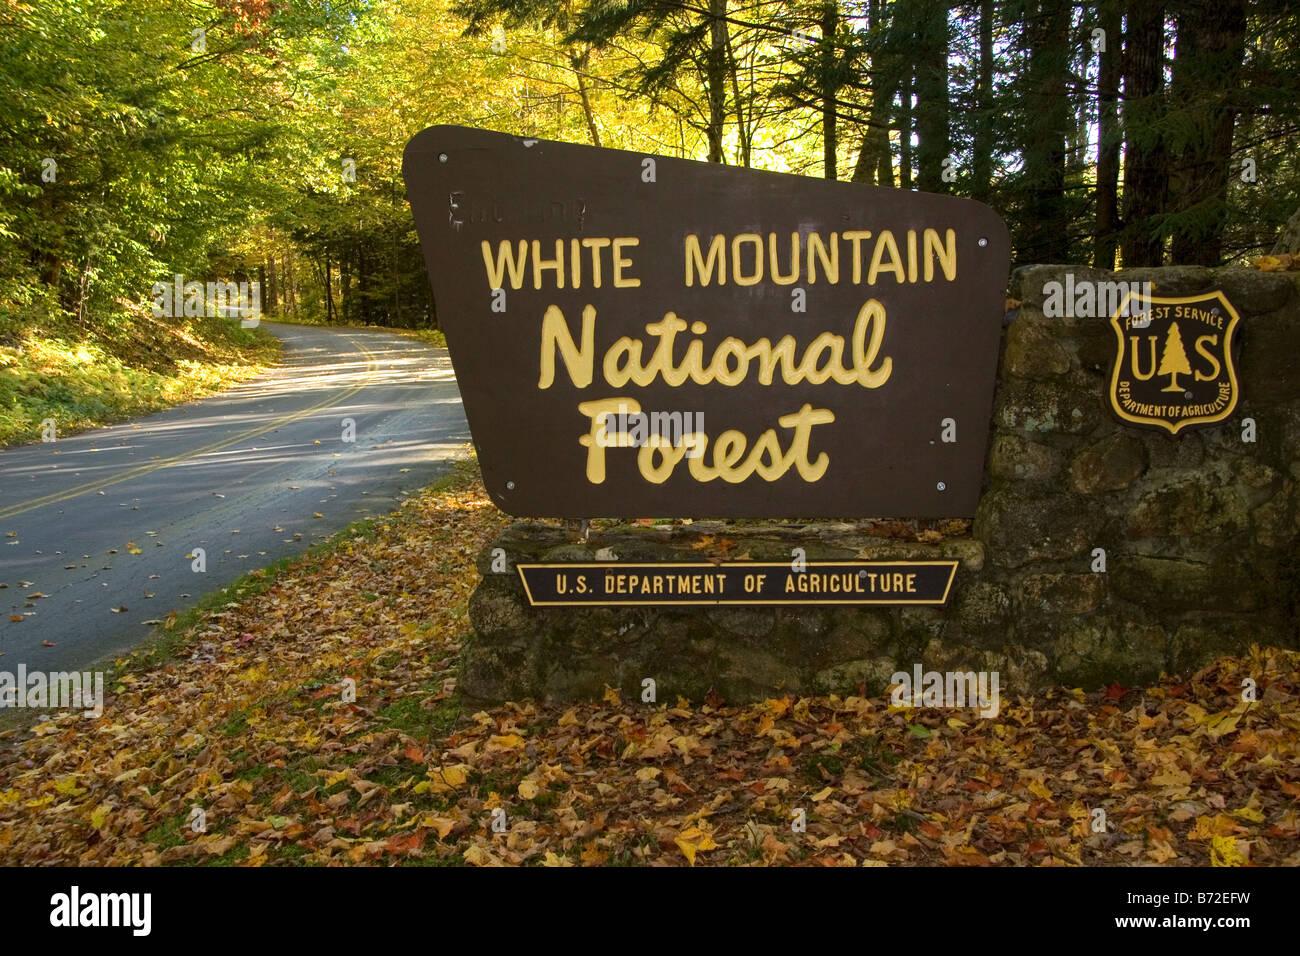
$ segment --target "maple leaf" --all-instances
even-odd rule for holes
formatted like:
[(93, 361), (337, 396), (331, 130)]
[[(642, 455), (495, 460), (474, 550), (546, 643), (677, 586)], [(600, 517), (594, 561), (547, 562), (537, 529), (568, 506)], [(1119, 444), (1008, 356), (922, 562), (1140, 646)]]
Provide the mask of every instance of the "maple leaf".
[(489, 738), (485, 747), (485, 753), (497, 752), (507, 750), (517, 750), (525, 747), (526, 742), (523, 737), (515, 733), (500, 735), (493, 735)]
[(762, 841), (761, 849), (765, 862), (770, 864), (776, 862), (787, 862), (790, 846), (776, 838), (773, 833), (768, 832)]
[(440, 840), (445, 839), (456, 827), (458, 823), (457, 818), (431, 814), (427, 814), (421, 820), (421, 826), (434, 830)]
[(393, 853), (409, 853), (420, 848), (428, 835), (422, 828), (405, 835), (395, 834), (387, 839), (387, 851)]
[(593, 844), (583, 848), (580, 854), (580, 860), (584, 866), (598, 866), (604, 864), (610, 856), (609, 852)]
[(713, 840), (710, 834), (702, 830), (696, 825), (691, 825), (674, 837), (674, 841), (687, 860), (689, 865), (693, 867), (695, 862), (697, 852), (702, 852), (716, 849), (717, 845)]
[(1119, 700), (1126, 696), (1131, 690), (1124, 687), (1117, 682), (1114, 682), (1106, 688), (1103, 697), (1107, 700)]
[(1239, 721), (1243, 715), (1243, 711), (1239, 707), (1230, 710), (1207, 716), (1204, 721), (1207, 734), (1214, 739), (1235, 731)]
[(777, 699), (769, 699), (764, 701), (764, 705), (769, 715), (773, 718), (780, 718), (789, 710), (793, 699), (787, 696)]
[(416, 792), (426, 792), (441, 793), (453, 790), (464, 785), (468, 778), (468, 768), (463, 765), (452, 765), (444, 767), (431, 767), (427, 772), (428, 779), (415, 787)]
[(464, 860), (474, 866), (499, 866), (503, 863), (490, 852), (478, 844), (473, 844), (463, 854)]

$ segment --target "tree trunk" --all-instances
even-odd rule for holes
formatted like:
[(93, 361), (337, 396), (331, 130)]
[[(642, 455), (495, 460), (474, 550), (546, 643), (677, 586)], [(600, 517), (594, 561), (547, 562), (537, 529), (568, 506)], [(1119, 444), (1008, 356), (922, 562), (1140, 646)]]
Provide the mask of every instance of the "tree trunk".
[(291, 317), (296, 313), (294, 293), (295, 289), (295, 279), (294, 262), (295, 256), (293, 247), (291, 244), (286, 247), (281, 260), (282, 274), (282, 279), (281, 283), (284, 309), (284, 314)]
[[(893, 101), (898, 88), (898, 72), (895, 65), (896, 57), (886, 52), (885, 45), (878, 40), (871, 59), (872, 101), (868, 125), (862, 136), (862, 141), (851, 181), (890, 187), (894, 187), (894, 180), (889, 132)], [(881, 0), (871, 0), (868, 9), (868, 23), (874, 37), (882, 27)]]
[(887, 90), (873, 89), (873, 101), (869, 125), (862, 138), (862, 142), (851, 179), (855, 182), (891, 187), (895, 186), (888, 127), (894, 91), (893, 87)]
[(349, 250), (340, 257), (340, 310), (344, 322), (350, 321), (355, 316), (355, 305), (352, 292), (352, 257)]
[(744, 103), (739, 84), (739, 69), (731, 41), (730, 31), (723, 23), (726, 34), (727, 68), (731, 81), (737, 124), (737, 136), (740, 152), (738, 157), (743, 168), (752, 168), (752, 105), (750, 117), (746, 117)]
[(331, 262), (328, 253), (324, 256), (324, 288), (327, 310), (327, 322), (333, 322), (335, 314), (334, 304), (332, 292), (332, 279)]
[(1118, 183), (1120, 148), (1122, 135), (1119, 124), (1118, 108), (1122, 55), (1122, 27), (1120, 0), (1101, 0), (1099, 25), (1103, 31), (1105, 46), (1100, 55), (1098, 79), (1098, 141), (1095, 201), (1096, 213), (1093, 263), (1095, 267), (1110, 270), (1114, 268), (1118, 233), (1120, 226), (1118, 210)]
[(1271, 251), (1272, 255), (1287, 254), (1300, 254), (1300, 207), (1287, 221)]
[(357, 290), (356, 297), (358, 301), (357, 318), (363, 323), (369, 323), (370, 319), (371, 306), (369, 293), (368, 264), (367, 248), (364, 242), (359, 242), (356, 252), (356, 280)]
[(917, 37), (916, 89), (917, 95), (916, 109), (918, 188), (925, 191), (948, 192), (948, 184), (943, 181), (944, 162), (950, 155), (947, 61), (949, 45), (948, 0), (925, 0), (921, 9)]
[(973, 147), (972, 196), (978, 200), (987, 202), (990, 196), (992, 175), (992, 161), (994, 150), (994, 118), (992, 100), (993, 58), (993, 31), (994, 7), (993, 0), (981, 0), (979, 16), (979, 59), (977, 87), (975, 96), (977, 116), (974, 126)]
[(837, 78), (837, 57), (834, 44), (839, 22), (838, 4), (833, 0), (823, 4), (821, 15), (821, 33), (820, 72), (822, 100), (823, 151), (824, 178), (833, 180), (838, 178), (837, 160), (838, 142), (836, 122), (837, 118), (836, 103), (839, 85)]
[(1024, 127), (1025, 139), (1022, 145), (1024, 187), (1026, 191), (1026, 229), (1019, 256), (1027, 262), (1065, 262), (1069, 254), (1065, 202), (1066, 143), (1073, 126), (1067, 82), (1068, 67), (1071, 54), (1069, 36), (1071, 6), (1068, 0), (1040, 0), (1028, 9), (1025, 27), (1029, 55), (1027, 86), (1022, 99), (1028, 114)]
[(1163, 77), (1164, 11), (1161, 0), (1129, 0), (1125, 49), (1123, 113), (1126, 144), (1124, 159), (1124, 211), (1125, 227), (1122, 242), (1123, 264), (1125, 268), (1162, 265), (1163, 243), (1154, 219), (1163, 211), (1168, 181), (1168, 157), (1158, 126), (1164, 110)]
[[(1066, 176), (1073, 182), (1083, 178), (1090, 165), (1089, 144), (1092, 103), (1087, 76), (1088, 63), (1091, 58), (1090, 38), (1093, 30), (1098, 24), (1098, 12), (1092, 4), (1082, 4), (1077, 30), (1067, 24), (1069, 51), (1066, 56), (1070, 88), (1070, 105), (1072, 121), (1066, 157)], [(1081, 48), (1077, 42), (1079, 36), (1085, 38)]]
[(707, 93), (709, 109), (709, 119), (707, 132), (709, 148), (708, 162), (720, 163), (724, 162), (723, 135), (726, 114), (725, 110), (726, 52), (726, 0), (709, 0), (710, 30), (710, 45), (707, 53), (706, 70)]
[(275, 263), (274, 252), (268, 249), (263, 267), (263, 272), (265, 276), (265, 280), (262, 290), (262, 310), (265, 315), (275, 315), (275, 302), (274, 298), (275, 288)]
[(900, 187), (909, 191), (913, 188), (912, 147), (911, 142), (913, 122), (911, 63), (906, 63), (903, 68), (901, 84), (898, 124), (900, 141)]
[(586, 83), (585, 76), (589, 60), (589, 48), (579, 56), (570, 55), (570, 62), (575, 73), (581, 106), (592, 143), (595, 147), (600, 147), (601, 143), (588, 88)]
[(266, 311), (265, 304), (267, 300), (268, 282), (268, 270), (265, 262), (261, 262), (258, 267), (259, 273), (259, 299), (262, 303), (262, 312)]
[(1244, 0), (1219, 0), (1214, 4), (1180, 9), (1177, 24), (1178, 34), (1171, 89), (1175, 105), (1188, 113), (1195, 131), (1178, 158), (1171, 182), (1170, 208), (1181, 219), (1172, 237), (1171, 254), (1173, 264), (1220, 265), (1223, 231), (1227, 217), (1226, 199), (1241, 68), (1245, 46), (1246, 13)]

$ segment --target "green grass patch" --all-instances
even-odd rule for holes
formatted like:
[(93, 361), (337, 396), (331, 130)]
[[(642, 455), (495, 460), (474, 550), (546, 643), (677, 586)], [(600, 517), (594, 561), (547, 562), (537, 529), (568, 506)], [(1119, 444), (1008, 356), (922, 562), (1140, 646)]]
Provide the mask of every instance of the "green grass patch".
[(832, 779), (838, 779), (851, 768), (856, 768), (858, 772), (874, 781), (887, 776), (900, 757), (883, 745), (877, 736), (865, 735), (853, 739), (841, 745), (836, 744), (809, 755), (800, 762), (800, 770), (805, 780), (812, 785), (819, 786)]
[[(202, 865), (219, 867), (224, 866), (234, 866), (248, 859), (250, 855), (250, 851), (247, 845), (240, 843), (225, 853), (211, 859), (202, 862)], [(194, 865), (189, 862), (183, 862), (177, 865)]]
[(164, 321), (134, 314), (122, 322), (102, 324), (92, 336), (53, 320), (6, 338), (0, 346), (0, 446), (42, 441), (43, 423), (53, 420), (56, 437), (146, 414), (209, 395), (248, 378), (279, 361), (280, 341), (263, 329), (244, 329), (233, 319), (200, 318)]
[(182, 828), (187, 821), (187, 814), (183, 814), (174, 817), (150, 829), (145, 836), (146, 840), (163, 849), (181, 845), (184, 841)]
[(218, 728), (219, 732), (228, 737), (234, 737), (244, 732), (247, 728), (247, 714), (243, 711), (238, 711), (228, 720)]

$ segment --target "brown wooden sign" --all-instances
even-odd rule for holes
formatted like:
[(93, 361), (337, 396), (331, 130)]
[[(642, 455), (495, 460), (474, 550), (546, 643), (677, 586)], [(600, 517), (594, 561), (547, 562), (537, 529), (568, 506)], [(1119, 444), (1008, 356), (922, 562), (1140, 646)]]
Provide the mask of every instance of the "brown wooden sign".
[(973, 515), (981, 487), (1009, 259), (1007, 228), (991, 209), (974, 201), (439, 126), (420, 132), (407, 146), (403, 173), (429, 271), (438, 321), (445, 332), (486, 486), (497, 505), (512, 515), (567, 517), (953, 517)]

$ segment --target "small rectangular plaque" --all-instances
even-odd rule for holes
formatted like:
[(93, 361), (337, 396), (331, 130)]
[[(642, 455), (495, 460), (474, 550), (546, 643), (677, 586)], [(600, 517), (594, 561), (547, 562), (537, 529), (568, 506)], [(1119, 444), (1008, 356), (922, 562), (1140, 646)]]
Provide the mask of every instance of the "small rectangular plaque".
[(959, 561), (953, 560), (936, 561), (858, 562), (807, 562), (805, 570), (794, 570), (791, 563), (721, 562), (638, 564), (607, 563), (521, 564), (517, 567), (531, 606), (663, 606), (847, 604), (882, 605), (945, 605)]

